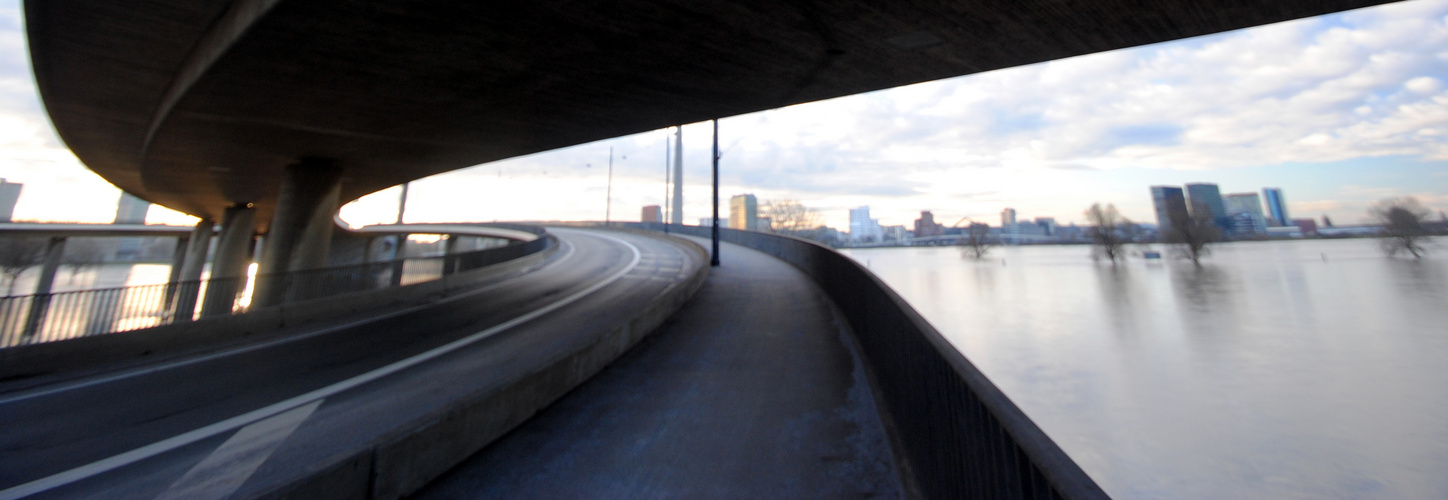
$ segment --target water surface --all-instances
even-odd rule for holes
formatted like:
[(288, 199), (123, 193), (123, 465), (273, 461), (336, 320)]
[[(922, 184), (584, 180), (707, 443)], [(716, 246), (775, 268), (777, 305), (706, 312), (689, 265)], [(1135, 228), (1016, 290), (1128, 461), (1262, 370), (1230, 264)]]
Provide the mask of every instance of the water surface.
[(1116, 267), (1090, 260), (1088, 246), (997, 247), (981, 262), (965, 257), (959, 248), (854, 249), (845, 252), (871, 268), (952, 341), (1115, 498), (1448, 498), (1448, 245), (1438, 244), (1438, 253), (1420, 261), (1385, 258), (1374, 240), (1317, 240), (1220, 244), (1199, 270), (1185, 261), (1151, 262), (1135, 259)]

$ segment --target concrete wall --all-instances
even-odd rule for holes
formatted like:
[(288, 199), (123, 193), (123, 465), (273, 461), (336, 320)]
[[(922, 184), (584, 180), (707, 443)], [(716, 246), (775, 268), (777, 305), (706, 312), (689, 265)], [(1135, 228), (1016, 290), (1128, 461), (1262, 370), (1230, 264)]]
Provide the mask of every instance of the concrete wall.
[[(915, 480), (912, 488), (931, 498), (1046, 498), (1054, 494), (1066, 498), (1107, 498), (1104, 492), (998, 388), (905, 301), (876, 276), (855, 261), (831, 249), (808, 240), (772, 234), (721, 228), (721, 240), (758, 250), (784, 260), (805, 272), (834, 300), (848, 320), (871, 373), (888, 425), (905, 461), (905, 477)], [(709, 237), (711, 227), (670, 226), (673, 233)], [(629, 223), (628, 227), (662, 231), (661, 224)], [(728, 254), (721, 255), (722, 264), (728, 266)]]

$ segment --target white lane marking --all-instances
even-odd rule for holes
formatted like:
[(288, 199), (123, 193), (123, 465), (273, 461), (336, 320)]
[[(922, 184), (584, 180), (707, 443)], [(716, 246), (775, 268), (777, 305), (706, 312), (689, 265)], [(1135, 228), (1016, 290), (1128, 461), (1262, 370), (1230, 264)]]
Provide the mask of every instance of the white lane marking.
[[(72, 382), (65, 382), (39, 389), (23, 390), (0, 397), (0, 404), (4, 404), (36, 398), (71, 390), (87, 387), (204, 362), (224, 357), (236, 355), (310, 338), (367, 323), (386, 319), (466, 298), (481, 293), (487, 292), (521, 278), (531, 276), (531, 272), (461, 294), (384, 314), (364, 318), (350, 322), (331, 326), (305, 334), (287, 337), (190, 358), (139, 368), (135, 370), (101, 377)], [(574, 246), (570, 243), (559, 240), (565, 245), (564, 253), (552, 265), (562, 264), (574, 254)]]
[(337, 394), (446, 354), (570, 304), (618, 280), (638, 265), (642, 253), (637, 247), (621, 239), (603, 234), (589, 235), (613, 240), (629, 248), (633, 255), (629, 264), (608, 277), (574, 294), (503, 323), (411, 357), (311, 392), (123, 453), (66, 471), (0, 491), (0, 500), (12, 500), (44, 491), (131, 464), (257, 421), (310, 402)]
[(319, 400), (243, 427), (209, 455), (193, 467), (159, 496), (156, 500), (220, 500), (230, 495), (243, 484), (278, 447), (322, 404), (323, 400)]

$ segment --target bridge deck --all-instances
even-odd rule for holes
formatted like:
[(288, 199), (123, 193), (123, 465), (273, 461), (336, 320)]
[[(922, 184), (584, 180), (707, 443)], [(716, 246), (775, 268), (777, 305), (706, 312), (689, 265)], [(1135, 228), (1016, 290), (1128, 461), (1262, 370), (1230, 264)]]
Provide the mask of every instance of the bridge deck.
[(497, 442), (466, 461), (418, 494), (417, 498), (522, 498), (903, 497), (889, 444), (857, 354), (833, 305), (810, 279), (786, 263), (744, 247), (724, 244), (721, 267), (716, 268), (696, 297), (662, 327), (603, 372)]

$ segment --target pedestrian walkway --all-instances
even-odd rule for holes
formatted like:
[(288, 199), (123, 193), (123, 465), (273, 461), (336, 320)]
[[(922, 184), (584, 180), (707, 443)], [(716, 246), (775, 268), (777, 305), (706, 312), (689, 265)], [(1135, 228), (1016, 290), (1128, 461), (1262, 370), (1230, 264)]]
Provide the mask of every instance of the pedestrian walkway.
[(416, 498), (898, 498), (903, 496), (894, 460), (861, 364), (841, 317), (815, 283), (790, 265), (762, 253), (725, 243), (721, 252), (722, 262), (695, 297), (657, 331), (594, 378), (418, 493)]

